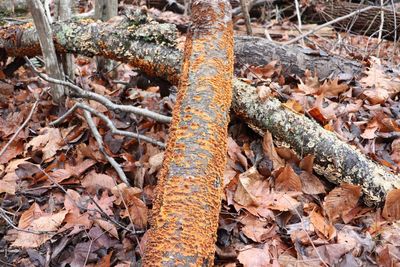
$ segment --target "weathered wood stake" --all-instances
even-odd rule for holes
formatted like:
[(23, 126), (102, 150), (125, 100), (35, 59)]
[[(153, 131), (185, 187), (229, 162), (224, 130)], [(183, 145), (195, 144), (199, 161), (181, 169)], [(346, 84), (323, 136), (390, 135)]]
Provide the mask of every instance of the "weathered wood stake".
[(192, 5), (192, 26), (187, 37), (178, 95), (173, 115), (163, 168), (160, 173), (153, 210), (153, 222), (143, 261), (145, 266), (208, 266), (213, 265), (219, 210), (220, 212), (222, 178), (226, 160), (227, 127), (232, 94), (233, 62), (233, 31), (230, 6), (227, 0), (208, 1), (204, 0), (195, 0)]

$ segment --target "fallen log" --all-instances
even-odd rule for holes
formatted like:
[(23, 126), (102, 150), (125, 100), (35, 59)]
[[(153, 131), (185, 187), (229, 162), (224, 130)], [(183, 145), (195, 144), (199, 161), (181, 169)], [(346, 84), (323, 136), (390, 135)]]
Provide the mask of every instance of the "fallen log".
[[(137, 13), (129, 19), (114, 18), (113, 22), (99, 23), (89, 20), (73, 20), (66, 22), (52, 24), (56, 49), (61, 53), (71, 53), (85, 55), (90, 57), (101, 56), (119, 61), (130, 63), (153, 76), (162, 78), (176, 84), (179, 79), (181, 52), (174, 48), (176, 36), (175, 26), (168, 24), (159, 24), (155, 22), (150, 22), (144, 14)], [(237, 70), (244, 65), (264, 65), (274, 60), (278, 61), (283, 67), (282, 73), (287, 76), (303, 76), (306, 70), (315, 71), (321, 80), (332, 76), (350, 79), (360, 74), (362, 70), (362, 65), (354, 61), (345, 59), (341, 57), (328, 55), (324, 52), (298, 46), (286, 46), (274, 43), (262, 38), (254, 37), (236, 36), (234, 48), (235, 56), (235, 66)], [(28, 25), (16, 25), (0, 29), (0, 50), (4, 49), (9, 56), (34, 56), (40, 54), (39, 40), (33, 27)]]
[[(400, 22), (400, 13), (394, 11), (389, 8), (382, 8), (378, 6), (376, 8), (360, 13), (355, 16), (339, 21), (334, 24), (335, 28), (342, 31), (348, 31), (359, 34), (364, 35), (378, 37), (381, 25), (381, 12), (383, 12), (382, 38), (390, 40), (398, 39), (400, 35), (400, 28), (398, 25)], [(316, 23), (322, 23), (334, 20), (353, 12), (368, 7), (368, 5), (357, 3), (353, 3), (345, 1), (339, 1), (317, 1), (311, 2), (311, 4), (302, 15), (308, 21)]]
[[(333, 134), (323, 129), (317, 124), (301, 115), (297, 115), (291, 111), (283, 108), (278, 100), (272, 99), (262, 104), (257, 98), (253, 87), (242, 87), (243, 83), (234, 82), (234, 91), (233, 106), (234, 110), (251, 125), (258, 126), (261, 131), (267, 130), (273, 133), (278, 140), (283, 141), (291, 145), (295, 151), (301, 155), (305, 153), (316, 154), (316, 171), (334, 183), (341, 183), (350, 182), (361, 185), (368, 204), (382, 202), (388, 191), (394, 188), (399, 188), (400, 177), (391, 173), (357, 151), (351, 146), (341, 141)], [(131, 35), (126, 35), (124, 41), (118, 39), (121, 29), (116, 28), (112, 33), (110, 28), (108, 39), (105, 30), (108, 24), (101, 26), (97, 24), (88, 23), (89, 27), (85, 30), (78, 22), (74, 22), (76, 26), (64, 25), (65, 29), (56, 31), (55, 39), (59, 51), (70, 52), (92, 56), (98, 54), (125, 62), (130, 62), (141, 68), (144, 72), (164, 78), (174, 84), (179, 81), (181, 63), (180, 59), (181, 53), (170, 44), (166, 45), (159, 41), (160, 37), (156, 38), (152, 37), (153, 43), (132, 39)], [(19, 42), (11, 41), (18, 35), (9, 29), (1, 29), (0, 34), (0, 47), (13, 55), (19, 51), (32, 55), (36, 55), (41, 52), (37, 49), (38, 41), (33, 29), (19, 29), (24, 33)], [(328, 147), (322, 145), (318, 146), (314, 144), (320, 144), (320, 140), (325, 140), (331, 144), (337, 144)], [(296, 59), (298, 55), (291, 51), (289, 58)], [(319, 53), (309, 55), (320, 59)], [(155, 29), (162, 35), (160, 28), (154, 25)], [(330, 149), (337, 146), (340, 150)], [(341, 67), (346, 68), (342, 61), (338, 62), (342, 62)], [(330, 59), (326, 56), (327, 65)], [(270, 119), (263, 115), (269, 114)], [(281, 118), (278, 122), (274, 118)], [(267, 56), (270, 51), (265, 51)], [(79, 31), (73, 29), (78, 27)], [(12, 37), (5, 39), (8, 35)], [(345, 160), (351, 158), (350, 162)], [(358, 69), (361, 71), (361, 64)], [(333, 70), (336, 66), (331, 66)], [(308, 136), (304, 140), (303, 136)], [(302, 137), (295, 138), (298, 135)]]
[(233, 27), (231, 19), (231, 9), (228, 0), (195, 0), (192, 5), (192, 25), (187, 36), (177, 99), (174, 109), (163, 166), (159, 174), (156, 192), (156, 198), (153, 204), (153, 223), (150, 230), (143, 261), (144, 266), (212, 266), (214, 261), (215, 246), (222, 192), (222, 182), (227, 150), (227, 129), (232, 93), (233, 63)]
[(315, 156), (314, 166), (313, 167), (315, 172), (325, 177), (330, 181), (336, 184), (347, 183), (358, 185), (363, 189), (365, 204), (372, 205), (378, 203), (383, 202), (386, 194), (391, 190), (395, 188), (400, 188), (400, 177), (391, 173), (388, 169), (377, 164), (368, 158), (354, 147), (342, 141), (333, 133), (326, 130), (314, 121), (285, 107), (279, 100), (272, 98), (268, 99), (264, 102), (260, 100), (255, 88), (245, 83), (238, 80), (234, 80), (234, 92), (232, 104), (232, 108), (236, 114), (240, 117), (253, 129), (261, 135), (268, 131), (273, 135), (276, 140), (281, 141), (287, 144), (299, 155), (304, 156), (310, 154)]

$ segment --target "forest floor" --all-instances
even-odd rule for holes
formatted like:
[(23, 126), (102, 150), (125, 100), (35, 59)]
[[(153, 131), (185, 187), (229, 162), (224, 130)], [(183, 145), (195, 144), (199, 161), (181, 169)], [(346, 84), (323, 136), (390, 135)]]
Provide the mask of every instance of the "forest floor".
[[(129, 187), (119, 179), (114, 169), (104, 157), (84, 118), (82, 111), (77, 111), (58, 127), (51, 127), (50, 123), (59, 117), (59, 109), (53, 104), (49, 95), (42, 92), (50, 86), (25, 66), (17, 70), (11, 79), (0, 80), (0, 149), (4, 147), (29, 115), (34, 105), (38, 105), (30, 120), (0, 158), (0, 266), (135, 266), (140, 262), (146, 241), (146, 231), (158, 173), (162, 165), (163, 149), (140, 140), (112, 135), (107, 126), (95, 116), (94, 121), (104, 141), (105, 149), (122, 167), (134, 187)], [(283, 144), (277, 144), (269, 133), (261, 138), (232, 113), (229, 128), (227, 163), (223, 181), (224, 191), (218, 236), (215, 264), (221, 266), (394, 266), (400, 265), (400, 223), (390, 218), (399, 218), (400, 202), (386, 203), (384, 207), (368, 207), (363, 204), (361, 188), (350, 184), (334, 185), (312, 171), (314, 157), (310, 155), (297, 155)], [(285, 97), (287, 107), (316, 120), (320, 125), (395, 173), (400, 171), (400, 79), (398, 65), (400, 61), (397, 43), (335, 30), (328, 27), (304, 40), (305, 46), (361, 62), (365, 67), (364, 73), (358, 77), (334, 77), (320, 82), (314, 73), (308, 72), (302, 77), (283, 78), (280, 62), (275, 61), (263, 66), (247, 66), (237, 71), (237, 75), (255, 86), (260, 97)], [(83, 88), (106, 96), (116, 102), (142, 107), (170, 116), (175, 100), (174, 92), (161, 99), (157, 82), (149, 81), (130, 65), (116, 63), (112, 71), (101, 75), (97, 73), (95, 59), (76, 56), (75, 82)], [(147, 118), (123, 112), (115, 113), (98, 103), (89, 101), (90, 106), (109, 117), (118, 129), (141, 133), (167, 143), (169, 126)], [(285, 42), (299, 34), (296, 23), (283, 18), (262, 22), (256, 18), (252, 23), (254, 35), (265, 37), (266, 31), (274, 42)], [(173, 12), (148, 11), (169, 21), (188, 22), (188, 18)], [(236, 34), (245, 35), (245, 28), (239, 19), (235, 27)], [(302, 30), (312, 29), (315, 25), (304, 24)], [(179, 38), (181, 48), (185, 37), (183, 33)], [(35, 60), (36, 65), (44, 72), (39, 60)], [(74, 101), (68, 100), (67, 107), (72, 107)], [(91, 6), (84, 6), (82, 11), (88, 11)]]

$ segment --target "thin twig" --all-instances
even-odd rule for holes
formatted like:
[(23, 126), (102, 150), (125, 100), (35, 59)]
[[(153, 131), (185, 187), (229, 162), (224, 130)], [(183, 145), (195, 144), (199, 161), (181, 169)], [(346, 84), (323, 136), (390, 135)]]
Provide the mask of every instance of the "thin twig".
[(138, 139), (138, 140), (142, 140), (153, 144), (158, 146), (162, 148), (165, 148), (165, 144), (152, 138), (146, 136), (138, 133), (134, 133), (117, 129), (110, 119), (107, 116), (91, 107), (83, 103), (76, 103), (75, 106), (82, 109), (87, 111), (97, 116), (106, 123), (107, 127), (109, 127), (111, 131), (112, 134), (120, 135)]
[(67, 117), (73, 113), (74, 113), (77, 108), (77, 104), (75, 103), (73, 107), (72, 107), (65, 113), (57, 119), (49, 124), (51, 126), (57, 126), (64, 121)]
[[(300, 9), (298, 0), (295, 0), (295, 4), (296, 14), (298, 22), (298, 27), (301, 34), (303, 34), (302, 31), (302, 25)], [(302, 37), (301, 41), (303, 46), (304, 46), (304, 40)]]
[(85, 118), (92, 133), (98, 144), (100, 150), (104, 156), (115, 170), (122, 181), (128, 185), (130, 185), (130, 184), (127, 178), (120, 165), (116, 162), (114, 158), (109, 156), (106, 152), (104, 148), (103, 141), (101, 136), (97, 129), (92, 117), (91, 116), (91, 112), (85, 109), (83, 113)]
[(319, 258), (319, 259), (321, 262), (325, 267), (329, 267), (329, 266), (323, 259), (315, 245), (311, 237), (307, 231), (306, 228), (304, 221), (302, 217), (299, 212), (286, 197), (284, 194), (283, 197), (288, 203), (295, 212), (299, 218), (301, 222), (302, 227), (307, 236), (308, 239), (316, 253)]
[(354, 11), (344, 16), (336, 18), (336, 19), (330, 21), (318, 26), (315, 28), (293, 39), (289, 41), (284, 43), (285, 45), (289, 45), (294, 43), (318, 31), (323, 28), (331, 25), (351, 17), (370, 10), (373, 9), (378, 9), (380, 10), (382, 8), (375, 6), (369, 6), (362, 9)]
[(27, 62), (32, 69), (39, 77), (48, 82), (53, 83), (59, 84), (70, 87), (74, 92), (74, 96), (80, 97), (82, 98), (94, 100), (102, 104), (111, 110), (116, 111), (122, 111), (136, 114), (141, 116), (148, 117), (162, 123), (171, 123), (171, 117), (156, 113), (145, 109), (132, 106), (115, 104), (107, 98), (103, 96), (90, 91), (86, 91), (81, 88), (73, 83), (52, 78), (45, 74), (41, 73), (35, 68), (31, 62), (28, 57), (24, 57)]

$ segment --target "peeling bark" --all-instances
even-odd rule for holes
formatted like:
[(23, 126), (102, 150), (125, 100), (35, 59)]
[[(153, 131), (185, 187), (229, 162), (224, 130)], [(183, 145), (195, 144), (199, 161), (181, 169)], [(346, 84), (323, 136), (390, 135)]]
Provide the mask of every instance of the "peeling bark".
[(173, 112), (173, 117), (163, 167), (160, 173), (153, 208), (153, 224), (151, 228), (143, 262), (145, 266), (213, 266), (216, 237), (221, 200), (221, 189), (223, 173), (226, 161), (226, 152), (227, 128), (232, 92), (233, 64), (233, 27), (231, 19), (231, 9), (228, 0), (195, 0), (192, 5), (192, 25), (187, 37), (177, 100)]
[[(85, 55), (90, 57), (99, 56), (129, 63), (145, 71), (150, 75), (162, 78), (176, 84), (179, 80), (179, 74), (182, 55), (178, 50), (174, 48), (176, 35), (175, 26), (168, 24), (159, 24), (155, 22), (147, 22), (148, 18), (143, 14), (135, 14), (134, 18), (128, 19), (118, 18), (112, 23), (98, 23), (88, 20), (73, 20), (69, 22), (53, 24), (54, 39), (58, 51)], [(235, 65), (237, 69), (245, 64), (254, 65), (264, 65), (275, 59), (283, 66), (283, 74), (287, 76), (296, 75), (302, 77), (306, 69), (315, 71), (321, 79), (332, 76), (350, 79), (362, 72), (362, 65), (354, 61), (348, 60), (341, 57), (329, 55), (324, 52), (298, 46), (286, 46), (273, 43), (265, 39), (256, 37), (242, 37), (236, 36), (234, 49), (236, 59)], [(33, 28), (27, 24), (22, 26), (11, 26), (0, 30), (0, 48), (5, 49), (9, 56), (33, 56), (40, 53), (38, 39)]]

